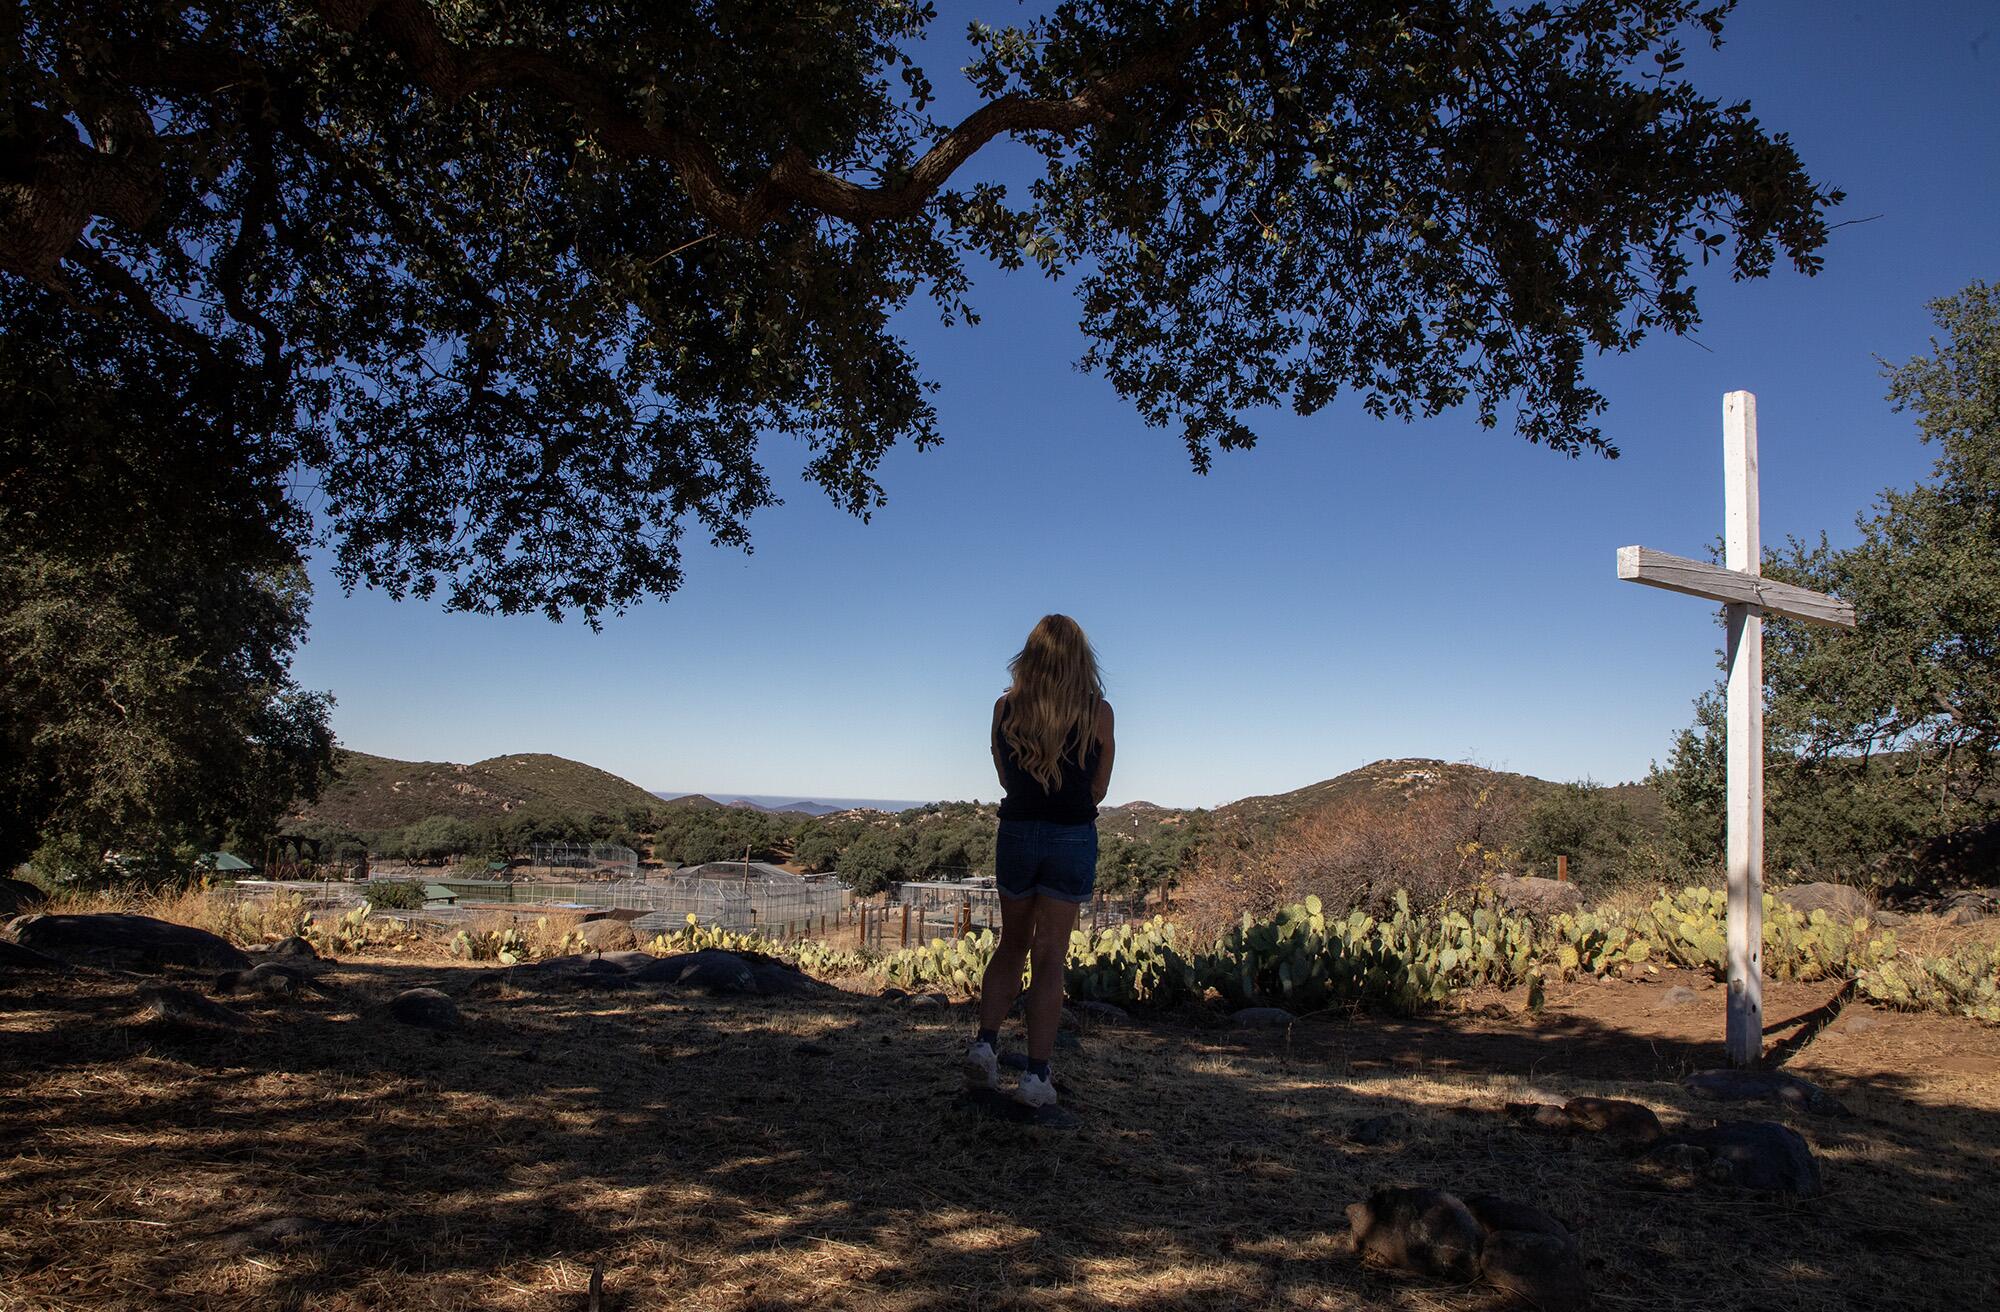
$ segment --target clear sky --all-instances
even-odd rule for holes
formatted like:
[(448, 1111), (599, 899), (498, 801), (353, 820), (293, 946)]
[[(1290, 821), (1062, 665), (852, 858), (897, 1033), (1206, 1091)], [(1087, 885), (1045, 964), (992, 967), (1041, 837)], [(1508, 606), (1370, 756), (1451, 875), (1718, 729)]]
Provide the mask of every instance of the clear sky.
[[(1255, 451), (1220, 455), (1207, 478), (1191, 473), (1176, 433), (1147, 429), (1104, 382), (1072, 367), (1083, 345), (1070, 292), (1031, 273), (978, 275), (979, 327), (945, 330), (918, 312), (904, 324), (938, 391), (943, 448), (893, 453), (881, 472), (891, 503), (864, 526), (794, 478), (803, 454), (781, 438), (763, 451), (788, 501), (754, 521), (755, 554), (693, 549), (683, 590), (603, 625), (445, 614), (434, 604), (347, 595), (318, 567), (312, 633), (295, 666), (301, 683), (336, 695), (335, 726), (345, 746), (399, 758), (466, 761), (527, 750), (572, 756), (656, 789), (821, 797), (993, 798), (985, 728), (1009, 656), (1044, 611), (1074, 614), (1096, 643), (1119, 720), (1119, 757), (1110, 800), (1198, 806), (1298, 787), (1385, 756), (1434, 756), (1561, 779), (1641, 777), (1715, 677), (1715, 612), (1703, 602), (1615, 581), (1615, 547), (1632, 542), (1697, 556), (1722, 530), (1721, 395), (1738, 387), (1758, 394), (1765, 543), (1826, 530), (1841, 544), (1881, 488), (1923, 478), (1933, 458), (1884, 402), (1878, 358), (1899, 361), (1928, 348), (1927, 301), (2000, 274), (2000, 5), (1989, 1), (1746, 0), (1719, 55), (1697, 49), (1689, 63), (1708, 94), (1751, 99), (1764, 123), (1791, 134), (1813, 174), (1849, 193), (1841, 218), (1820, 277), (1704, 282), (1700, 343), (1662, 338), (1594, 368), (1622, 460), (1565, 459), (1459, 414), (1406, 426), (1338, 405), (1311, 419), (1263, 415)], [(1005, 20), (1013, 7), (945, 4), (924, 57), (941, 89), (955, 80), (963, 18), (976, 9)]]

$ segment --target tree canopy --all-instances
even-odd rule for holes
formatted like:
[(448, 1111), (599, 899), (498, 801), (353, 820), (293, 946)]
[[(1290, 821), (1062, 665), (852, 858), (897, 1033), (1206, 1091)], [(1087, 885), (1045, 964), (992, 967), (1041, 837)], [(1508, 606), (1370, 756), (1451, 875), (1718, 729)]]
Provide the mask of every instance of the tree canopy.
[[(1837, 550), (1824, 538), (1766, 554), (1765, 574), (1852, 600), (1860, 623), (1851, 634), (1780, 620), (1768, 621), (1765, 648), (1768, 840), (1775, 865), (1889, 882), (1943, 872), (1975, 875), (1991, 868), (2000, 813), (2000, 292), (1981, 282), (1930, 305), (1942, 335), (1930, 352), (1887, 370), (1891, 405), (1915, 416), (1920, 436), (1939, 451), (1931, 480), (1908, 490), (1885, 489), (1874, 512), (1860, 517), (1858, 544)], [(1679, 737), (1662, 784), (1684, 842), (1695, 856), (1719, 860), (1722, 836), (1723, 723), (1719, 693), (1710, 693), (1697, 708), (1696, 724)]]
[[(281, 492), (271, 517), (310, 512), (343, 580), (472, 610), (597, 616), (678, 586), (684, 533), (747, 546), (751, 516), (775, 500), (764, 444), (795, 439), (807, 478), (861, 516), (883, 502), (875, 470), (891, 445), (940, 440), (929, 384), (895, 317), (924, 303), (948, 325), (972, 320), (970, 268), (980, 258), (1072, 279), (1094, 368), (1150, 423), (1177, 431), (1199, 469), (1219, 450), (1250, 447), (1261, 407), (1315, 413), (1345, 392), (1379, 416), (1426, 416), (1463, 404), (1559, 451), (1613, 450), (1592, 423), (1604, 402), (1583, 376), (1587, 356), (1696, 327), (1696, 263), (1758, 278), (1782, 261), (1812, 272), (1838, 195), (1809, 179), (1787, 140), (1685, 78), (1682, 41), (1718, 41), (1729, 4), (1623, 0), (1497, 5), (1488, 0), (1063, 0), (1015, 26), (971, 25), (973, 110), (946, 119), (920, 57), (935, 7), (901, 0), (683, 5), (399, 0), (218, 0), (202, 5), (16, 0), (0, 14), (0, 329), (50, 341), (89, 331), (93, 385), (121, 389), (150, 374), (199, 399)], [(1041, 176), (1020, 195), (978, 175), (981, 152), (1010, 137), (1039, 153)], [(180, 430), (147, 413), (138, 436), (170, 453)]]

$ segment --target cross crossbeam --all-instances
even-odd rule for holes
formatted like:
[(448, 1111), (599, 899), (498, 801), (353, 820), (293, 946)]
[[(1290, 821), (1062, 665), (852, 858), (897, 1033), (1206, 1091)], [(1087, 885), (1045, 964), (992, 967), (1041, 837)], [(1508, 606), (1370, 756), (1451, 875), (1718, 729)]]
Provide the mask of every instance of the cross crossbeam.
[(1727, 1049), (1733, 1065), (1755, 1065), (1762, 1052), (1763, 682), (1761, 664), (1762, 617), (1768, 613), (1851, 630), (1856, 623), (1853, 605), (1838, 598), (1761, 578), (1755, 396), (1744, 390), (1724, 395), (1725, 517), (1725, 567), (1636, 546), (1618, 550), (1618, 578), (1725, 603), (1727, 632), (1727, 955), (1728, 977)]

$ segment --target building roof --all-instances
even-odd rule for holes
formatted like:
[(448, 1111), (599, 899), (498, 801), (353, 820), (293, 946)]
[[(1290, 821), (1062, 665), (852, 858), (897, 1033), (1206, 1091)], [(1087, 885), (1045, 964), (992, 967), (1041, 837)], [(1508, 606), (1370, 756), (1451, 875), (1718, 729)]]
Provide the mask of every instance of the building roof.
[(257, 867), (226, 851), (217, 851), (204, 854), (203, 860), (219, 873), (238, 873), (254, 871)]

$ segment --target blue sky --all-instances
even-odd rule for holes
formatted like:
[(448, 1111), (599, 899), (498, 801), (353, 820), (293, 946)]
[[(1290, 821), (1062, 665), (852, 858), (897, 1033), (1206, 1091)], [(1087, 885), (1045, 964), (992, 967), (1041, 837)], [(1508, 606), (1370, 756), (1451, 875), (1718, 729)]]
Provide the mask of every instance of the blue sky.
[[(1632, 542), (1697, 556), (1722, 528), (1720, 397), (1734, 387), (1758, 394), (1765, 543), (1826, 530), (1841, 544), (1880, 489), (1924, 477), (1932, 457), (1884, 402), (1879, 364), (1928, 349), (1927, 301), (2000, 272), (2000, 4), (1748, 3), (1719, 55), (1697, 50), (1689, 63), (1708, 94), (1751, 99), (1764, 122), (1792, 135), (1813, 174), (1849, 193), (1836, 232), (1821, 276), (1705, 282), (1700, 343), (1660, 338), (1594, 368), (1622, 460), (1565, 459), (1458, 413), (1405, 427), (1340, 404), (1311, 419), (1260, 417), (1261, 444), (1193, 475), (1175, 433), (1147, 429), (1102, 380), (1073, 369), (1082, 345), (1070, 292), (1033, 274), (981, 273), (974, 296), (984, 323), (948, 331), (913, 313), (905, 327), (938, 391), (943, 448), (892, 453), (881, 472), (891, 503), (864, 526), (794, 478), (802, 453), (780, 439), (763, 453), (788, 501), (754, 521), (755, 554), (693, 549), (683, 591), (604, 625), (468, 616), (364, 592), (345, 597), (324, 568), (297, 677), (337, 696), (334, 724), (345, 746), (393, 757), (459, 761), (537, 750), (585, 760), (650, 788), (792, 796), (993, 798), (984, 732), (1009, 656), (1044, 611), (1076, 615), (1097, 644), (1120, 723), (1113, 800), (1201, 806), (1301, 786), (1385, 756), (1456, 758), (1557, 779), (1641, 777), (1714, 677), (1714, 612), (1701, 602), (1615, 581), (1614, 548)], [(941, 89), (953, 81), (962, 8), (947, 3), (924, 57)]]

